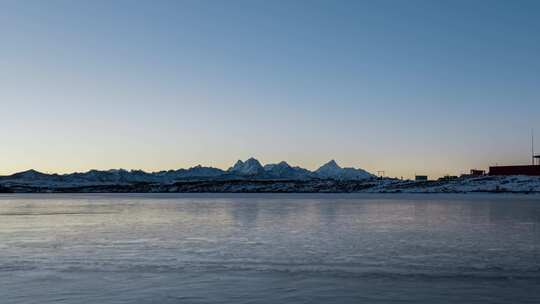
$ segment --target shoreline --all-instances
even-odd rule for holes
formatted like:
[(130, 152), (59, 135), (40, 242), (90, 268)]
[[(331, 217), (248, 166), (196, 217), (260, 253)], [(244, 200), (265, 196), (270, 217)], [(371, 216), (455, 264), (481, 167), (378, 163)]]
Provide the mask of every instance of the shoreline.
[(483, 193), (498, 194), (502, 193), (517, 194), (540, 194), (540, 177), (520, 176), (484, 176), (478, 177), (459, 178), (454, 180), (423, 181), (419, 182), (407, 180), (387, 179), (352, 180), (315, 179), (311, 180), (216, 180), (186, 180), (167, 184), (161, 183), (133, 182), (71, 184), (73, 183), (53, 183), (42, 181), (21, 181), (0, 183), (0, 193), (139, 193), (268, 193), (273, 194), (286, 193), (311, 194), (332, 193), (336, 194), (357, 193), (384, 193), (391, 194), (414, 193), (422, 194), (441, 193)]

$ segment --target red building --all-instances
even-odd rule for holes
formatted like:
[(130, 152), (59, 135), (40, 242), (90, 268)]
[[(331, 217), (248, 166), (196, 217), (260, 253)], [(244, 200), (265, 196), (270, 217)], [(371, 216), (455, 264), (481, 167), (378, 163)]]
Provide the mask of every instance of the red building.
[(540, 165), (521, 165), (519, 166), (495, 166), (489, 168), (489, 175), (521, 175), (540, 176)]

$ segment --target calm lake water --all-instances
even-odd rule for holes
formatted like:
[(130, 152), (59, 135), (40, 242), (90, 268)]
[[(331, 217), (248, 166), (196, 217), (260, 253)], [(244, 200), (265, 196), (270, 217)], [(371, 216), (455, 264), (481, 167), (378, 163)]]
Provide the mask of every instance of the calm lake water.
[(540, 303), (540, 196), (496, 195), (254, 195), (127, 195), (49, 195), (0, 195), (0, 303), (321, 303)]

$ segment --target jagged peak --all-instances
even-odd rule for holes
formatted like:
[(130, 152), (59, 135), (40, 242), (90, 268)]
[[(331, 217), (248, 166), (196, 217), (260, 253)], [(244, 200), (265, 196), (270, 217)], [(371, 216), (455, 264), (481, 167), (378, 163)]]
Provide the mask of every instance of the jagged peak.
[(264, 168), (269, 170), (274, 168), (285, 169), (294, 168), (287, 163), (288, 162), (282, 161), (278, 163), (276, 163), (268, 164), (264, 166)]
[(319, 168), (319, 170), (324, 168), (333, 169), (341, 169), (341, 168), (333, 158), (332, 160), (331, 160), (324, 164)]
[(255, 175), (259, 173), (264, 170), (262, 166), (258, 160), (252, 157), (251, 157), (244, 162), (239, 159), (234, 166), (230, 168), (229, 169), (228, 171), (243, 175)]
[(284, 167), (291, 167), (286, 161), (282, 161), (277, 164), (278, 165)]
[(245, 163), (259, 163), (260, 165), (260, 162), (256, 159), (257, 158), (251, 157), (244, 162)]
[(333, 159), (331, 160), (326, 164), (330, 165), (339, 167), (339, 166), (335, 160)]

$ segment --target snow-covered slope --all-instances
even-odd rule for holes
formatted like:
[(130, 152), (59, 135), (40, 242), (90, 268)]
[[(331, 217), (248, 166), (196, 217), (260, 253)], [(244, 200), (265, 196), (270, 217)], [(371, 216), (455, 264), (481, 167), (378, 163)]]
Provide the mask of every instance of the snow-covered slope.
[(367, 179), (374, 178), (374, 175), (362, 169), (350, 168), (342, 168), (334, 161), (336, 160), (332, 160), (327, 163), (323, 165), (318, 169), (314, 172), (317, 177), (322, 178), (326, 178), (342, 180), (354, 180)]
[(459, 193), (482, 192), (506, 192), (529, 193), (540, 193), (540, 176), (482, 176), (480, 177), (475, 177), (459, 178), (454, 180), (444, 181), (427, 181), (419, 182), (408, 180), (388, 179), (378, 180), (374, 187), (369, 188), (366, 192), (384, 193), (388, 192), (392, 193), (396, 192), (411, 193)]

